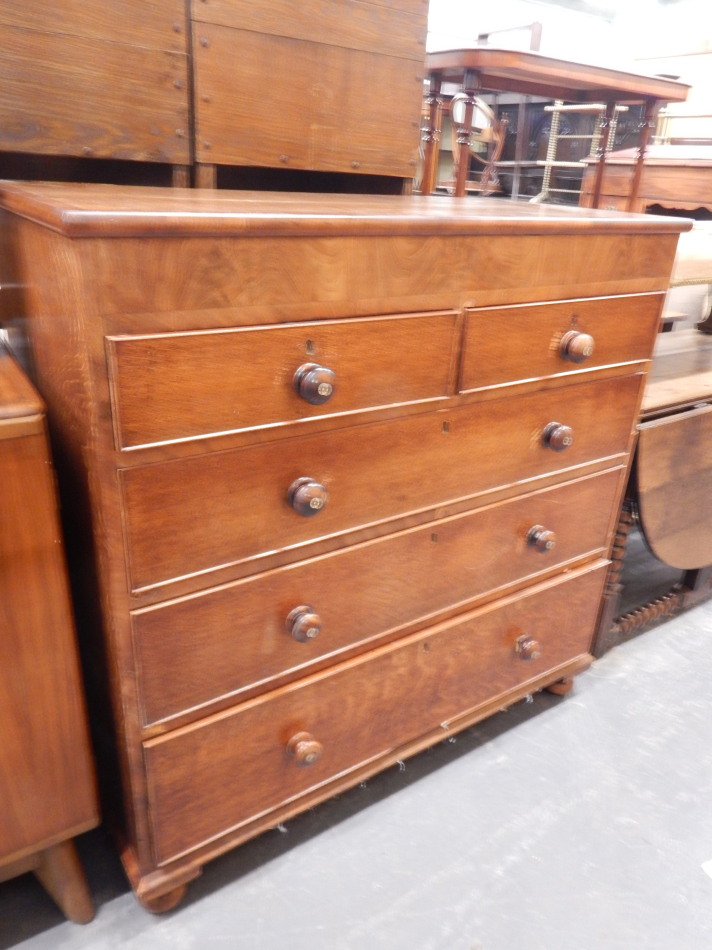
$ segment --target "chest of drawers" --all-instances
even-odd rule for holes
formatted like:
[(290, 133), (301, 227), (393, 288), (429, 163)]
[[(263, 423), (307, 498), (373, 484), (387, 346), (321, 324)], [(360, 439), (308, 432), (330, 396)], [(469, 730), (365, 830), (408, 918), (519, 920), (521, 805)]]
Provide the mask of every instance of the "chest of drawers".
[(38, 385), (48, 403), (63, 470), (65, 504), (77, 515), (76, 598), (83, 608), (98, 598), (102, 626), (84, 635), (104, 656), (123, 791), (122, 847), (125, 866), (139, 899), (152, 910), (172, 906), (207, 859), (540, 688), (564, 686), (586, 667), (637, 413), (679, 231), (679, 221), (476, 199), (204, 193), (104, 187), (5, 184), (5, 282), (21, 285), (2, 314), (14, 336), (26, 338)]

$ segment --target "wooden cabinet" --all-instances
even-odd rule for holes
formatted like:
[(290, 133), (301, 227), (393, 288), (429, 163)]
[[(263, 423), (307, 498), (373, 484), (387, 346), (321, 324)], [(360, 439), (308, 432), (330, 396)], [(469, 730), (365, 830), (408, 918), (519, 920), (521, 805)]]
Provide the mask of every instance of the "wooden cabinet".
[(5, 348), (0, 347), (0, 582), (2, 629), (0, 644), (0, 881), (32, 870), (69, 918), (86, 923), (93, 915), (92, 903), (71, 839), (98, 824), (93, 771), (58, 515), (54, 479), (47, 445), (43, 404)]
[(207, 859), (540, 688), (568, 689), (571, 676), (587, 667), (642, 390), (682, 221), (477, 199), (316, 196), (7, 184), (1, 194), (12, 248), (6, 279), (24, 285), (11, 322), (25, 329), (39, 385), (50, 407), (68, 496), (93, 528), (84, 546), (93, 549), (124, 793), (124, 862), (139, 899), (152, 910), (172, 906)]

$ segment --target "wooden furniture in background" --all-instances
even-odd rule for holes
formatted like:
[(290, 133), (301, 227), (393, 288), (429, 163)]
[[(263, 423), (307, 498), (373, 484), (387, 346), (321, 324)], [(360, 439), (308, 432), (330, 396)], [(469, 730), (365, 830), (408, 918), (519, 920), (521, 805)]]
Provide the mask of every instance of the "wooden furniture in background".
[(85, 923), (93, 917), (92, 902), (72, 839), (98, 824), (96, 794), (58, 514), (53, 471), (48, 450), (43, 404), (7, 350), (0, 346), (0, 591), (2, 626), (0, 637), (0, 881), (32, 870), (69, 919)]
[[(609, 584), (611, 602), (602, 616), (595, 648), (597, 656), (652, 623), (694, 604), (712, 592), (712, 385), (712, 338), (691, 328), (659, 336), (641, 408), (635, 463), (622, 513)], [(636, 520), (650, 552), (659, 560), (680, 572), (680, 578), (669, 590), (619, 615), (622, 579), (629, 532)]]
[[(647, 149), (636, 197), (631, 197), (638, 157), (637, 149), (626, 149), (607, 153), (598, 206), (608, 209), (629, 210), (642, 213), (652, 206), (683, 211), (712, 210), (712, 145), (652, 145)], [(593, 207), (593, 191), (597, 167), (596, 161), (586, 160), (580, 204), (585, 207)]]
[(49, 405), (68, 497), (94, 528), (84, 547), (94, 549), (124, 794), (122, 858), (138, 898), (153, 911), (174, 906), (206, 860), (543, 687), (565, 692), (589, 662), (614, 522), (619, 509), (643, 385), (682, 221), (488, 200), (457, 203), (446, 197), (337, 196), (4, 184), (4, 226), (14, 249), (5, 279), (24, 288), (11, 321), (25, 327), (39, 386)]
[[(428, 0), (210, 0), (109, 0), (55, 0), (50, 6), (40, 0), (0, 7), (0, 177), (100, 181), (210, 186), (219, 184), (219, 169), (231, 168), (238, 187), (264, 187), (256, 170), (271, 171), (272, 186), (304, 190), (401, 190), (409, 185), (417, 169)], [(301, 181), (295, 174), (319, 173)]]
[(159, 3), (146, 3), (141, 0), (113, 0), (109, 2), (61, 0), (48, 4), (40, 0), (25, 0), (21, 3), (0, 5), (0, 38), (4, 55), (0, 58), (0, 152), (164, 163), (184, 168), (191, 163), (186, 7), (184, 0), (163, 0)]
[(214, 184), (217, 166), (257, 166), (412, 179), (416, 172), (427, 24), (427, 0), (312, 0), (296, 4), (288, 0), (195, 0), (192, 4), (196, 134), (196, 155), (200, 183)]
[[(605, 103), (605, 118), (590, 205), (597, 208), (606, 156), (610, 126), (617, 104), (645, 103), (645, 118), (641, 132), (640, 151), (641, 159), (636, 165), (631, 194), (634, 201), (642, 162), (657, 111), (665, 102), (685, 101), (690, 87), (679, 82), (591, 65), (558, 60), (535, 52), (480, 47), (429, 53), (426, 60), (429, 85), (428, 97), (429, 119), (424, 135), (425, 151), (422, 192), (429, 195), (434, 189), (437, 171), (442, 87), (446, 83), (455, 84), (470, 100), (486, 91), (504, 91), (539, 96), (568, 103)], [(456, 175), (456, 196), (465, 195), (467, 163), (460, 163)], [(458, 133), (465, 142), (471, 126), (472, 103)]]

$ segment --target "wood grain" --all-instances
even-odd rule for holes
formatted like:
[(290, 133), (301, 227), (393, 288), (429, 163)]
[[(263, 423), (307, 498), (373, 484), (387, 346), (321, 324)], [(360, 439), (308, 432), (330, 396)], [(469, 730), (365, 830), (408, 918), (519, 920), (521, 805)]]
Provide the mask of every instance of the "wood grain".
[[(56, 845), (98, 824), (97, 802), (87, 726), (52, 470), (50, 466), (43, 417), (37, 414), (39, 399), (21, 381), (18, 369), (5, 350), (0, 351), (0, 397), (12, 396), (12, 417), (0, 413), (0, 478), (3, 488), (0, 498), (0, 589), (3, 607), (2, 660), (0, 671), (0, 801), (0, 867), (45, 852), (52, 857)], [(75, 871), (68, 867), (68, 880), (49, 874), (60, 887), (74, 888)], [(17, 422), (24, 408), (31, 412), (26, 429), (18, 435)], [(45, 866), (42, 858), (29, 861), (33, 869)]]
[[(663, 295), (636, 295), (636, 296), (567, 301), (562, 303), (471, 311), (467, 315), (461, 386), (464, 391), (499, 385), (517, 379), (544, 379), (602, 366), (649, 359), (649, 340), (658, 325), (663, 301)], [(565, 332), (572, 330), (588, 334), (594, 337), (595, 345), (593, 355), (581, 363), (570, 362), (560, 355), (560, 342)], [(645, 337), (639, 333), (642, 326), (646, 328)]]
[[(117, 428), (117, 444), (124, 447), (279, 424), (388, 405), (437, 399), (452, 394), (458, 349), (458, 318), (454, 313), (301, 324), (274, 328), (224, 330), (213, 333), (108, 339)], [(314, 362), (326, 365), (336, 374), (335, 394), (323, 405), (311, 405), (296, 393), (293, 378), (298, 367)], [(215, 378), (222, 380), (219, 389), (215, 389)], [(427, 338), (427, 350), (420, 344)]]
[[(252, 570), (258, 570), (265, 554), (287, 548), (307, 554), (309, 542), (330, 538), (331, 547), (345, 543), (347, 533), (367, 524), (380, 526), (381, 531), (394, 530), (399, 519), (414, 511), (430, 509), (460, 499), (477, 496), (500, 485), (521, 481), (522, 488), (560, 470), (568, 470), (598, 459), (623, 459), (632, 435), (631, 416), (638, 402), (642, 379), (639, 375), (570, 387), (564, 392), (545, 392), (336, 431), (215, 454), (207, 466), (202, 456), (121, 471), (132, 586), (138, 590), (230, 565), (253, 561)], [(314, 519), (300, 517), (288, 506), (287, 492), (294, 479), (312, 476), (329, 490), (329, 503)], [(561, 453), (541, 447), (543, 426), (555, 420), (571, 425), (575, 433), (573, 446)]]
[(57, 0), (49, 5), (43, 0), (24, 0), (20, 3), (7, 3), (0, 5), (0, 25), (45, 33), (87, 38), (126, 45), (186, 53), (186, 10), (184, 0), (114, 0), (109, 4), (90, 2), (86, 0)]
[(4, 29), (4, 53), (0, 63), (0, 150), (188, 164), (191, 160), (187, 88), (187, 58), (185, 54), (74, 36), (46, 33), (9, 26)]
[(638, 504), (645, 537), (655, 556), (670, 566), (681, 569), (696, 569), (712, 563), (712, 497), (709, 490), (712, 477), (712, 405), (705, 405), (700, 407), (641, 424), (638, 442), (637, 468)]
[(381, 4), (359, 0), (311, 0), (307, 3), (295, 4), (289, 0), (273, 0), (269, 3), (256, 3), (252, 0), (201, 0), (193, 5), (192, 18), (194, 22), (219, 25), (245, 31), (376, 53), (383, 56), (393, 56), (422, 63), (425, 55), (425, 38), (427, 30), (427, 5), (421, 0), (403, 0), (399, 3)]
[[(420, 106), (423, 76), (422, 64), (383, 54), (199, 23), (194, 32), (194, 71), (196, 114), (196, 161), (223, 164), (252, 165), (405, 177), (414, 177), (420, 137)], [(290, 62), (290, 81), (274, 83), (274, 63)], [(400, 121), (392, 122), (393, 103), (398, 103)]]
[[(395, 747), (400, 747), (523, 680), (587, 651), (604, 574), (600, 562), (578, 577), (552, 582), (527, 596), (507, 600), (405, 640), (263, 697), (230, 712), (145, 743), (156, 860), (159, 865), (202, 844), (215, 835), (239, 826), (259, 814), (268, 820), (270, 810)], [(306, 730), (319, 739), (325, 750), (321, 761), (308, 769), (297, 769), (289, 760), (284, 748), (292, 734)], [(543, 644), (541, 658), (524, 662), (515, 652), (515, 640), (524, 630)]]
[[(149, 724), (202, 707), (202, 714), (266, 687), (267, 681), (285, 682), (319, 668), (357, 649), (361, 651), (462, 608), (486, 595), (491, 599), (513, 585), (521, 586), (570, 562), (603, 552), (607, 541), (606, 526), (600, 518), (600, 509), (612, 504), (619, 490), (620, 470), (598, 475), (412, 529), (215, 589), (134, 612), (133, 629), (139, 661), (145, 722)], [(291, 639), (284, 621), (297, 604), (311, 604), (323, 620), (322, 633), (307, 644)], [(556, 532), (556, 547), (542, 555), (527, 544), (527, 531), (537, 522)]]

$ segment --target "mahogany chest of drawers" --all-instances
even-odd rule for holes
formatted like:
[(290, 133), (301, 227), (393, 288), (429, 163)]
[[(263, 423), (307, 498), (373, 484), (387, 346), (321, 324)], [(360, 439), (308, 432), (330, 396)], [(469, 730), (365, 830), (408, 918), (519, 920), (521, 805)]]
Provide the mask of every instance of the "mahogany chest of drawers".
[(123, 858), (137, 895), (151, 910), (172, 906), (207, 859), (541, 687), (562, 688), (587, 665), (637, 413), (682, 221), (479, 199), (180, 192), (112, 187), (5, 184), (2, 197), (8, 246), (4, 279), (23, 286), (5, 320), (26, 337), (38, 385), (47, 401), (64, 470), (65, 504), (78, 510), (96, 571), (107, 671), (123, 785)]

